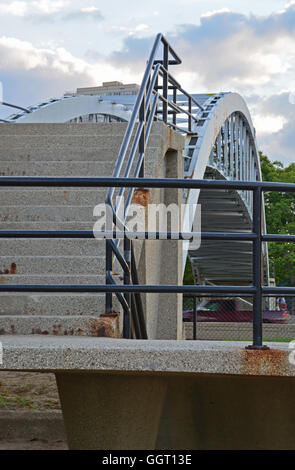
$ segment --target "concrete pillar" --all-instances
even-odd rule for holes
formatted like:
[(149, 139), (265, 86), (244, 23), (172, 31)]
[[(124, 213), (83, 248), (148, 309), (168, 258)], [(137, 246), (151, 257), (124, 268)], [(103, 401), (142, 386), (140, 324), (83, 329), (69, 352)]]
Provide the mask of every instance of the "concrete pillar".
[[(170, 293), (168, 294), (159, 294), (159, 300), (157, 326), (157, 339), (182, 339), (182, 331), (183, 327), (182, 320), (182, 294)], [(160, 284), (182, 285), (183, 246), (183, 242), (176, 240), (166, 240), (161, 242), (161, 259)], [(164, 196), (163, 200), (166, 207), (173, 205), (178, 206), (178, 227), (173, 226), (168, 219), (167, 231), (177, 232), (182, 230), (182, 216), (180, 208), (183, 201), (183, 191), (176, 188), (167, 188), (163, 191)], [(165, 160), (165, 178), (179, 178), (182, 173), (182, 157), (179, 152), (170, 150), (166, 153)]]
[(112, 375), (85, 372), (83, 373), (57, 373), (56, 377), (62, 408), (68, 442), (70, 449), (113, 449), (125, 450), (134, 449), (154, 449), (166, 390), (166, 381), (160, 377), (144, 375)]
[(261, 449), (268, 450), (295, 449), (295, 409), (293, 405), (295, 393), (295, 377), (274, 377), (209, 375), (205, 374), (192, 377), (188, 377), (184, 375), (170, 378), (158, 436), (156, 448), (161, 450), (176, 449), (194, 449), (198, 450), (227, 449), (231, 450), (240, 449)]

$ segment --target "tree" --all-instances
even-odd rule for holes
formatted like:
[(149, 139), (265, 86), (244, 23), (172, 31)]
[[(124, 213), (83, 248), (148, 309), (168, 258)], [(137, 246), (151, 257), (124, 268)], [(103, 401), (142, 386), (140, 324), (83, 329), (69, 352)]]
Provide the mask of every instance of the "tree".
[[(295, 193), (264, 192), (267, 230), (268, 233), (279, 234), (290, 234), (295, 235)], [(276, 279), (277, 284), (289, 286), (295, 283), (295, 243), (277, 243), (271, 242), (269, 245), (269, 251), (270, 265)], [(295, 163), (291, 163), (287, 168), (282, 163), (278, 161), (271, 162), (261, 151), (260, 156), (262, 175), (262, 180), (267, 181), (293, 183), (295, 182)]]

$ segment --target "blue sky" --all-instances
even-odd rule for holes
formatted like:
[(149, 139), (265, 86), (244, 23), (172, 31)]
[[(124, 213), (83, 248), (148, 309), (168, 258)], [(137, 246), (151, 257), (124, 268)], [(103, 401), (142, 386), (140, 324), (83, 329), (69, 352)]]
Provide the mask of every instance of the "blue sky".
[[(257, 133), (259, 147), (273, 159), (280, 159), (286, 164), (295, 161), (295, 100), (290, 98), (290, 93), (295, 93), (295, 1), (265, 0), (261, 1), (177, 0), (122, 1), (114, 0), (103, 1), (91, 0), (0, 0), (0, 80), (3, 85), (3, 99), (17, 104), (29, 105), (79, 87), (95, 85), (107, 80), (117, 80), (140, 83), (149, 49), (157, 32), (164, 32), (183, 60), (183, 64), (175, 68), (174, 74), (189, 92), (235, 91), (243, 95), (250, 108)], [(8, 114), (6, 109), (0, 108), (0, 117)]]

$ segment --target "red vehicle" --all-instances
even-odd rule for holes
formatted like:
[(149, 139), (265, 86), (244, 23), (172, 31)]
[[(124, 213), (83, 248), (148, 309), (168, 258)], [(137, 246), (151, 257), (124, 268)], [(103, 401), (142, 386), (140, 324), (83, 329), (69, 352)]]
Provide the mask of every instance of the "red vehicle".
[[(252, 304), (240, 298), (215, 298), (217, 299), (206, 300), (202, 301), (197, 308), (197, 322), (252, 322), (253, 318)], [(267, 310), (263, 312), (263, 323), (287, 323), (290, 317), (288, 310)], [(193, 310), (185, 310), (183, 313), (183, 322), (192, 322), (194, 314)]]

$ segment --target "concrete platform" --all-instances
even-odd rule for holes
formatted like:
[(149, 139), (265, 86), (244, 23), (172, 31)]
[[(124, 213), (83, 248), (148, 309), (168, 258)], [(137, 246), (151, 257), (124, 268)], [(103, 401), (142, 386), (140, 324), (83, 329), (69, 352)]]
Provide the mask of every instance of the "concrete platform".
[(295, 366), (290, 363), (288, 343), (267, 343), (272, 349), (264, 351), (244, 350), (247, 343), (233, 342), (154, 340), (147, 341), (81, 337), (0, 336), (3, 347), (3, 370), (55, 372), (62, 408), (69, 449), (116, 449), (120, 450), (139, 449), (295, 449), (295, 409), (293, 405), (295, 393)]
[(244, 350), (249, 342), (219, 341), (130, 340), (106, 338), (41, 336), (10, 336), (2, 335), (0, 339), (3, 346), (3, 363), (0, 369), (7, 370), (66, 371), (124, 372), (147, 372), (155, 374), (159, 373), (220, 374), (259, 375), (280, 376), (295, 376), (295, 366), (289, 363), (289, 354), (288, 343), (266, 343), (272, 349), (264, 351), (254, 351)]

